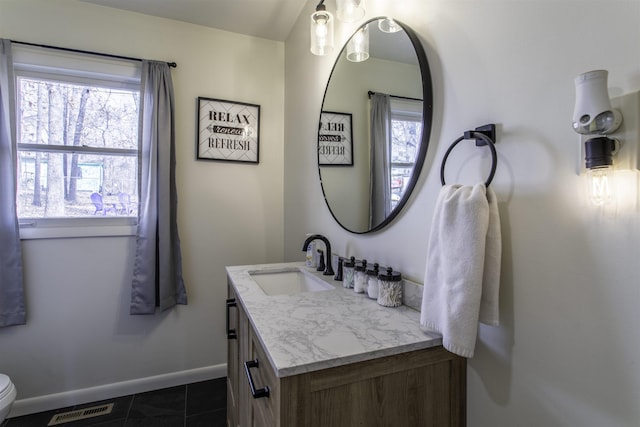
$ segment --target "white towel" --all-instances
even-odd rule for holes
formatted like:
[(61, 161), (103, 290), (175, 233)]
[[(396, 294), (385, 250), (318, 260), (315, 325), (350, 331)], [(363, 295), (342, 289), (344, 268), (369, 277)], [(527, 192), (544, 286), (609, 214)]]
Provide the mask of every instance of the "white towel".
[(429, 240), (421, 313), (421, 324), (427, 328), (443, 334), (443, 345), (447, 350), (464, 357), (473, 357), (479, 320), (492, 324), (498, 324), (498, 299), (501, 252), (500, 225), (495, 194), (482, 183), (473, 186), (443, 185), (437, 200)]
[(482, 292), (480, 306), (479, 321), (484, 324), (494, 326), (499, 326), (499, 293), (501, 269), (502, 244), (501, 233), (501, 227), (499, 215), (497, 199), (495, 193), (490, 186), (486, 191), (489, 207), (489, 221), (486, 239), (482, 288)]

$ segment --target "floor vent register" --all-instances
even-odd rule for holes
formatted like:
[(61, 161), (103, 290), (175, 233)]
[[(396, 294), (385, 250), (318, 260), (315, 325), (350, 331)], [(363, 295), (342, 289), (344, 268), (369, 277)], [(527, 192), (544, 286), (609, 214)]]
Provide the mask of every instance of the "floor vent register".
[(47, 425), (48, 426), (53, 426), (63, 424), (69, 422), (81, 420), (109, 414), (111, 413), (114, 405), (113, 403), (112, 403), (70, 411), (54, 415)]

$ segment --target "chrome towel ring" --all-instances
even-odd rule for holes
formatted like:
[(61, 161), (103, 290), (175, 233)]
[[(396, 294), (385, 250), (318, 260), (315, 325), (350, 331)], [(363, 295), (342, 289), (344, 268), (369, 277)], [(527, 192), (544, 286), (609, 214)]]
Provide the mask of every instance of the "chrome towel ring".
[(472, 131), (465, 131), (462, 137), (459, 138), (454, 141), (447, 150), (443, 158), (440, 172), (441, 184), (446, 186), (444, 175), (446, 160), (453, 149), (457, 144), (463, 140), (475, 139), (478, 146), (486, 145), (490, 148), (492, 157), (492, 164), (489, 176), (484, 186), (488, 187), (492, 181), (495, 174), (497, 163), (497, 154), (494, 146), (495, 142), (491, 137), (495, 137), (495, 125), (487, 125)]

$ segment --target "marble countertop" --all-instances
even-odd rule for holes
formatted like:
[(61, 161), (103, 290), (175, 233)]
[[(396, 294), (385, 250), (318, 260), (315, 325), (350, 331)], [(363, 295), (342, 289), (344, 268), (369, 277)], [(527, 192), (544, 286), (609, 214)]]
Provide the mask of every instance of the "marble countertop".
[[(279, 378), (342, 365), (442, 345), (440, 334), (424, 331), (419, 324), (420, 312), (406, 306), (392, 308), (380, 306), (376, 301), (342, 286), (342, 282), (334, 281), (332, 276), (324, 276), (319, 272), (306, 268), (303, 262), (292, 263), (234, 266), (226, 267), (229, 282), (233, 287)], [(250, 276), (249, 272), (300, 266), (336, 288), (331, 290), (284, 295), (267, 296)]]

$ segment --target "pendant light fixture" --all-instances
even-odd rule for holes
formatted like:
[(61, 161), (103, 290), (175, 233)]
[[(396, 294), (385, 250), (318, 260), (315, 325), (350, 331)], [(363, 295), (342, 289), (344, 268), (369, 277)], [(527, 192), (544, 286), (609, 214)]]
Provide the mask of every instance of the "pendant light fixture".
[(352, 62), (361, 62), (367, 60), (369, 57), (369, 34), (368, 25), (365, 25), (352, 36), (347, 45), (347, 54), (346, 59)]
[(347, 23), (354, 22), (364, 17), (366, 12), (365, 7), (365, 0), (336, 0), (337, 10), (337, 18), (341, 21)]
[(378, 22), (378, 27), (382, 32), (389, 33), (394, 33), (398, 32), (402, 30), (402, 27), (392, 19), (388, 18), (383, 18), (385, 19), (380, 19)]
[(310, 30), (311, 47), (310, 50), (314, 55), (323, 56), (332, 53), (334, 41), (333, 37), (334, 29), (334, 19), (332, 14), (326, 10), (326, 6), (324, 4), (324, 0), (321, 0), (318, 4), (315, 12), (311, 15)]

